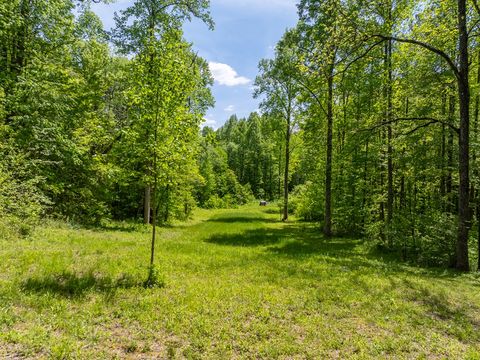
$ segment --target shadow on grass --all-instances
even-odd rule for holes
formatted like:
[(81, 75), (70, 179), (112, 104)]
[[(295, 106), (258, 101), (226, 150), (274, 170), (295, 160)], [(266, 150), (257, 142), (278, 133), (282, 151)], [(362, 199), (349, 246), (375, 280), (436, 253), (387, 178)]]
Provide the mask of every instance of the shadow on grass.
[[(369, 247), (364, 239), (340, 237), (325, 238), (319, 229), (310, 223), (288, 223), (278, 228), (270, 228), (250, 229), (241, 233), (229, 234), (215, 234), (206, 239), (205, 242), (221, 245), (234, 246), (265, 247), (267, 254), (295, 259), (317, 256), (322, 256), (324, 261), (352, 270), (363, 268), (366, 272), (379, 270), (390, 273), (414, 273), (422, 277), (435, 278), (441, 278), (445, 280), (453, 280), (462, 274), (451, 269), (418, 267), (414, 265), (403, 262), (397, 253), (381, 251), (373, 246)], [(261, 219), (261, 221), (267, 222), (271, 219)], [(239, 222), (244, 218), (234, 218)], [(216, 221), (221, 222), (224, 220), (220, 218)]]
[[(285, 280), (294, 277), (302, 279), (301, 285), (305, 287), (305, 279), (316, 286), (329, 286), (338, 279), (340, 292), (354, 292), (359, 299), (366, 299), (370, 297), (377, 297), (383, 306), (387, 306), (383, 297), (385, 293), (391, 293), (393, 298), (397, 296), (410, 303), (421, 304), (418, 315), (434, 321), (434, 327), (440, 330), (447, 324), (451, 330), (451, 334), (464, 343), (472, 334), (464, 331), (465, 327), (479, 330), (480, 326), (477, 315), (480, 309), (478, 305), (460, 305), (440, 287), (437, 288), (426, 286), (440, 280), (446, 285), (448, 281), (453, 287), (462, 274), (453, 270), (438, 268), (428, 268), (416, 267), (403, 263), (396, 253), (379, 251), (376, 247), (369, 247), (365, 240), (348, 238), (325, 238), (318, 229), (310, 224), (290, 223), (282, 227), (273, 229), (249, 229), (240, 234), (221, 234), (210, 237), (207, 242), (221, 245), (238, 246), (263, 247), (261, 254), (252, 261), (267, 264), (264, 276), (268, 276), (271, 282), (278, 281), (282, 286), (292, 286), (296, 281), (290, 281), (285, 285)], [(379, 283), (371, 280), (378, 277), (388, 281), (379, 287)], [(395, 294), (402, 288), (402, 294)], [(351, 304), (346, 300), (345, 305)], [(472, 341), (477, 341), (475, 337)]]
[(266, 208), (261, 211), (267, 214), (273, 214), (280, 215), (282, 213), (280, 209), (278, 208)]
[[(465, 317), (466, 311), (467, 313), (465, 306), (461, 306), (461, 304), (455, 303), (449, 301), (446, 293), (442, 291), (432, 291), (434, 290), (423, 284), (414, 282), (408, 279), (403, 279), (403, 284), (406, 288), (410, 289), (411, 293), (406, 295), (410, 298), (411, 301), (422, 303), (426, 307), (428, 312), (439, 319), (446, 320), (453, 320)], [(480, 309), (479, 305), (474, 303), (470, 303), (467, 308), (478, 310)], [(480, 321), (476, 320), (476, 327), (480, 328)]]
[(62, 296), (71, 298), (80, 297), (91, 291), (112, 294), (118, 289), (125, 289), (142, 286), (142, 284), (131, 276), (125, 274), (116, 279), (106, 276), (101, 276), (97, 275), (92, 272), (80, 275), (70, 272), (63, 272), (56, 274), (50, 274), (40, 277), (35, 277), (29, 278), (21, 283), (21, 288), (24, 292), (35, 293), (48, 293), (57, 294)]
[(357, 253), (355, 250), (357, 246), (363, 244), (362, 240), (347, 238), (325, 238), (318, 229), (312, 227), (308, 227), (304, 225), (289, 225), (283, 229), (279, 229), (286, 241), (281, 243), (277, 246), (269, 247), (268, 250), (274, 254), (295, 257), (303, 257), (317, 254), (322, 255), (331, 255), (335, 257), (346, 257), (351, 256)]
[(479, 305), (472, 302), (468, 302), (464, 303), (455, 301), (455, 298), (450, 298), (444, 290), (431, 287), (425, 284), (415, 282), (408, 279), (403, 279), (403, 284), (408, 290), (404, 296), (411, 302), (421, 305), (428, 319), (443, 323), (449, 323), (449, 335), (456, 337), (461, 342), (473, 342), (478, 343), (480, 326), (480, 322), (478, 318), (478, 313), (480, 309)]
[[(103, 225), (99, 225), (85, 226), (84, 229), (100, 232), (113, 232), (136, 233), (151, 233), (151, 227), (140, 222), (133, 222), (131, 223), (115, 223)], [(163, 222), (159, 221), (156, 226), (160, 229), (183, 229), (189, 226), (186, 224), (175, 223), (167, 222)]]
[(343, 268), (347, 271), (352, 271), (364, 273), (371, 273), (379, 271), (387, 275), (404, 274), (414, 275), (426, 279), (440, 279), (453, 282), (464, 274), (453, 269), (425, 267), (403, 261), (399, 253), (392, 251), (382, 251), (373, 245), (369, 245), (365, 239), (342, 237), (325, 238), (318, 229), (307, 225), (292, 225), (285, 229), (285, 237), (290, 240), (282, 242), (275, 246), (268, 247), (268, 251), (278, 255), (294, 258), (300, 258), (318, 255), (323, 257), (321, 260)]
[(89, 226), (86, 226), (87, 229), (95, 231), (108, 232), (124, 232), (128, 233), (139, 232), (144, 232), (145, 230), (143, 223), (122, 223), (118, 223), (106, 224), (101, 224)]
[(267, 218), (260, 217), (242, 216), (226, 217), (228, 216), (224, 217), (221, 217), (211, 218), (205, 221), (208, 222), (212, 222), (229, 224), (234, 223), (269, 223), (276, 222), (276, 220)]
[(240, 234), (237, 233), (233, 234), (216, 234), (211, 236), (204, 241), (215, 244), (219, 245), (236, 246), (246, 246), (250, 247), (271, 245), (280, 242), (282, 239), (280, 235), (277, 231), (268, 229), (258, 229), (254, 230), (249, 230), (244, 232)]
[[(301, 224), (299, 225), (287, 225), (281, 228), (274, 229), (268, 228), (253, 229), (247, 230), (241, 233), (229, 234), (216, 234), (208, 238), (206, 242), (222, 245), (239, 246), (265, 246), (270, 245), (267, 250), (278, 255), (298, 256), (333, 253), (338, 255), (341, 251), (346, 254), (352, 252), (354, 248), (363, 241), (344, 238), (336, 239), (338, 238), (327, 239), (315, 228)], [(255, 221), (272, 222), (270, 219), (255, 219)], [(236, 221), (240, 222), (240, 218), (236, 218)], [(220, 218), (217, 222), (222, 222)]]

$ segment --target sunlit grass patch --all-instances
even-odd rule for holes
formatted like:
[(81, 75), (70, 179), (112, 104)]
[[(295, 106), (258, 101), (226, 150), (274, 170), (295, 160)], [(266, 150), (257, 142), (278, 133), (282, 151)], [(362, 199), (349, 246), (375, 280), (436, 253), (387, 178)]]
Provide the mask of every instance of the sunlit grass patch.
[(476, 275), (410, 267), (369, 251), (363, 240), (343, 238), (324, 239), (316, 224), (278, 221), (277, 216), (255, 205), (233, 210), (200, 210), (191, 222), (161, 229), (157, 246), (156, 269), (164, 287), (144, 288), (148, 270), (150, 236), (147, 228), (140, 224), (138, 229), (113, 224), (97, 229), (85, 229), (64, 225), (46, 225), (27, 238), (0, 241), (0, 357), (49, 358), (384, 358), (480, 358), (480, 283)]

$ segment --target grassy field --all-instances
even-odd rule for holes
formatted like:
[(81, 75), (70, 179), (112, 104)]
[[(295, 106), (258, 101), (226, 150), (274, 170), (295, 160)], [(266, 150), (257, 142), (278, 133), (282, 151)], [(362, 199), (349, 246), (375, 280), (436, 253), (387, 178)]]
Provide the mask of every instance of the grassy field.
[(235, 210), (198, 211), (195, 219), (189, 223), (161, 229), (157, 250), (157, 263), (165, 282), (164, 288), (145, 289), (140, 285), (146, 278), (149, 246), (149, 229), (142, 226), (117, 225), (95, 230), (80, 229), (58, 224), (41, 227), (28, 239), (0, 240), (0, 358), (68, 358), (91, 359), (127, 358), (138, 359), (162, 358), (243, 359), (347, 359), (386, 358), (403, 359), (480, 359), (480, 278), (472, 274), (462, 275), (449, 271), (420, 269), (403, 265), (371, 253), (361, 239), (324, 239), (313, 225), (294, 222), (283, 224), (267, 209), (251, 206)]

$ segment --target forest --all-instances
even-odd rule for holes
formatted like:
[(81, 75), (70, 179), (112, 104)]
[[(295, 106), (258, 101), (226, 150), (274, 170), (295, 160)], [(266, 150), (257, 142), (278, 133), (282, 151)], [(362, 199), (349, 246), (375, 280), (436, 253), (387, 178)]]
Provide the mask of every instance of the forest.
[[(259, 59), (258, 74), (252, 84), (252, 95), (261, 105), (247, 117), (231, 115), (218, 129), (204, 125), (206, 114), (216, 104), (211, 90), (214, 82), (209, 66), (184, 36), (184, 23), (198, 20), (211, 30), (215, 25), (208, 0), (135, 0), (114, 16), (115, 26), (106, 30), (91, 4), (112, 2), (105, 0), (4, 0), (0, 2), (0, 257), (6, 261), (0, 267), (0, 357), (39, 358), (83, 358), (100, 354), (123, 358), (142, 351), (138, 358), (364, 358), (476, 358), (480, 352), (478, 278), (475, 273), (480, 269), (480, 4), (475, 0), (301, 0), (296, 5), (298, 23), (284, 32), (271, 57)], [(326, 325), (305, 320), (319, 309), (309, 301), (315, 278), (333, 292), (322, 311), (341, 332), (333, 332), (318, 345), (310, 337)], [(105, 334), (96, 332), (99, 326), (75, 315), (75, 301), (83, 302), (90, 315), (114, 318)], [(360, 303), (359, 323), (344, 324), (340, 314)], [(121, 338), (123, 343), (99, 349), (89, 336)], [(230, 313), (221, 299), (222, 291), (238, 295), (227, 299), (240, 313)], [(161, 308), (169, 309), (158, 323), (149, 323), (149, 314)], [(184, 296), (184, 291), (193, 291), (181, 310), (169, 300)], [(47, 330), (25, 310), (31, 307), (51, 326)], [(109, 301), (117, 304), (126, 314), (111, 313)], [(397, 319), (398, 325), (378, 320), (385, 314)], [(298, 324), (299, 334), (278, 329)], [(410, 317), (420, 319), (415, 334), (407, 335), (414, 326)], [(49, 319), (47, 311), (58, 311), (62, 320)], [(203, 288), (213, 307), (202, 304)], [(143, 298), (141, 309), (135, 309), (135, 296)], [(161, 350), (145, 344), (162, 340)], [(356, 345), (346, 346), (344, 340), (352, 336)], [(304, 318), (293, 318), (289, 306)], [(411, 338), (394, 340), (396, 332)], [(326, 275), (332, 268), (338, 282)], [(367, 299), (373, 290), (376, 306)], [(190, 315), (199, 323), (184, 323)], [(27, 330), (15, 326), (26, 320)], [(269, 202), (263, 210), (258, 205), (259, 201)], [(237, 303), (245, 290), (245, 303)]]
[(196, 55), (182, 35), (182, 22), (196, 17), (213, 27), (206, 1), (190, 1), (178, 5), (155, 1), (140, 1), (116, 16), (116, 27), (108, 33), (87, 2), (58, 1), (50, 2), (13, 1), (2, 4), (0, 110), (1, 119), (1, 209), (5, 229), (15, 227), (24, 232), (43, 216), (54, 216), (85, 224), (98, 224), (104, 219), (143, 219), (146, 223), (188, 218), (195, 207), (218, 208), (242, 205), (255, 198), (281, 201), (283, 221), (293, 212), (300, 218), (321, 223), (319, 227), (326, 236), (334, 234), (361, 235), (409, 260), (470, 270), (478, 256), (480, 237), (477, 155), (479, 106), (480, 50), (476, 50), (477, 23), (480, 15), (476, 3), (393, 1), (377, 2), (303, 1), (298, 5), (299, 21), (296, 27), (287, 31), (277, 45), (274, 58), (261, 60), (253, 94), (262, 100), (261, 112), (240, 120), (234, 115), (217, 131), (201, 125), (208, 108), (215, 104), (209, 89), (212, 81), (206, 61)]

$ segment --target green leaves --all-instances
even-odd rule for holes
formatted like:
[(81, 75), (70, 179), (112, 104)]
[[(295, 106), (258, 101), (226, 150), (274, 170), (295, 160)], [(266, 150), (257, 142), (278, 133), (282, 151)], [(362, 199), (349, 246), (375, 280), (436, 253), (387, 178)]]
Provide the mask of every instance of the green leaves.
[(178, 1), (162, 0), (136, 0), (131, 6), (119, 14), (115, 13), (116, 28), (112, 31), (112, 37), (115, 45), (122, 54), (133, 54), (145, 51), (145, 49), (152, 45), (152, 40), (159, 40), (166, 32), (180, 30), (182, 23), (186, 20), (190, 20), (194, 17), (201, 19), (212, 29), (213, 23), (209, 13), (209, 0), (182, 0)]

